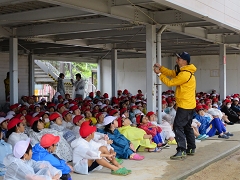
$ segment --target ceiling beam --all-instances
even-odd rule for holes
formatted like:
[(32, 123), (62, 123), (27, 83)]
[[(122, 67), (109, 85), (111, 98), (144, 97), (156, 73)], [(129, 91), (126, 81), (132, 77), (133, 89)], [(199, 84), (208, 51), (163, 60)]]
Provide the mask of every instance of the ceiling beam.
[(67, 18), (77, 17), (84, 16), (88, 16), (93, 14), (91, 13), (85, 12), (74, 9), (63, 7), (49, 7), (51, 8), (47, 8), (20, 12), (8, 14), (0, 15), (0, 25), (22, 24), (27, 24), (37, 22), (46, 22), (58, 19)]
[(32, 0), (1, 0), (0, 3), (1, 6), (9, 5), (14, 4), (23, 3), (24, 2), (28, 2)]
[(69, 22), (58, 22), (54, 23), (37, 25), (27, 26), (17, 28), (16, 32), (18, 37), (38, 36), (40, 35), (44, 36), (48, 35), (61, 34), (73, 33), (78, 32), (95, 31), (106, 30), (114, 28), (132, 27), (133, 25), (127, 22), (123, 22), (122, 20), (115, 19), (108, 17), (99, 17), (101, 18), (88, 19), (79, 21)]
[(217, 28), (219, 29), (207, 29), (207, 33), (210, 34), (219, 34), (232, 33), (236, 33), (232, 31), (227, 29)]
[(145, 4), (154, 3), (154, 1), (150, 0), (130, 0), (131, 2), (131, 3), (129, 1), (125, 0), (115, 0), (112, 2), (112, 6), (120, 6), (131, 5), (129, 6), (133, 5), (131, 4), (132, 3), (135, 5)]

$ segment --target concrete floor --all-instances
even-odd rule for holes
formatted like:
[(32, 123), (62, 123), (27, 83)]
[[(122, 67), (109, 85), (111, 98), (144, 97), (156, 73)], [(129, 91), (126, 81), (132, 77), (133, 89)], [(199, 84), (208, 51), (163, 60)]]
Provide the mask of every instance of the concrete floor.
[(187, 176), (195, 172), (200, 170), (205, 167), (211, 163), (216, 161), (224, 157), (228, 154), (240, 148), (240, 143), (239, 139), (240, 135), (240, 124), (236, 124), (232, 126), (227, 126), (227, 130), (234, 133), (234, 136), (227, 140), (220, 139), (215, 136), (204, 141), (196, 143), (197, 147), (197, 151), (195, 156), (188, 156), (187, 159), (174, 161), (168, 158), (176, 152), (176, 145), (171, 145), (171, 149), (164, 149), (160, 152), (156, 153), (149, 153), (145, 152), (139, 153), (145, 156), (145, 159), (141, 161), (124, 160), (123, 166), (127, 168), (132, 170), (132, 174), (124, 177), (120, 176), (115, 176), (110, 174), (110, 170), (104, 168), (100, 171), (93, 172), (88, 175), (83, 175), (72, 173), (72, 179), (75, 180), (79, 179), (96, 180), (104, 180), (108, 179), (121, 180), (132, 180), (136, 178), (138, 180), (156, 180), (154, 179), (168, 180), (183, 179)]

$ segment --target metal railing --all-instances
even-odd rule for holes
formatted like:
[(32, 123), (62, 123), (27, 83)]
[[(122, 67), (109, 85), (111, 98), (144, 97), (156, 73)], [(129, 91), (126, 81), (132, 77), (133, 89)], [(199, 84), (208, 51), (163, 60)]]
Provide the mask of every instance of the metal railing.
[[(45, 72), (48, 74), (49, 74), (56, 80), (58, 79), (60, 72), (57, 68), (52, 65), (49, 61), (41, 60), (35, 60), (35, 61), (40, 68)], [(94, 92), (95, 91), (98, 89), (94, 86), (95, 85), (91, 83), (87, 77), (82, 74), (82, 78), (85, 82), (85, 95), (88, 95), (92, 90), (92, 88)], [(70, 73), (70, 74), (65, 76), (64, 82), (70, 83), (72, 78), (73, 79), (74, 79), (74, 75)], [(72, 70), (73, 68), (78, 71), (76, 72), (81, 72), (76, 66), (72, 64)], [(70, 69), (69, 72), (71, 72)]]

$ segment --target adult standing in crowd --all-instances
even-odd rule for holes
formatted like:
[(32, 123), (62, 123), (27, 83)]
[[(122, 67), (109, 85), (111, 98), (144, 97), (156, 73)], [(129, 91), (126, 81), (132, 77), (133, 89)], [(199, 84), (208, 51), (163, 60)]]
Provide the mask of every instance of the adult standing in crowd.
[[(163, 66), (158, 63), (154, 65), (154, 71), (158, 76), (163, 83), (168, 86), (176, 86), (175, 96), (176, 100), (177, 109), (176, 116), (174, 120), (173, 129), (175, 133), (176, 137), (177, 145), (177, 153), (169, 158), (171, 159), (179, 159), (183, 158), (187, 155), (194, 155), (196, 146), (195, 143), (195, 139), (193, 130), (191, 126), (193, 117), (194, 110), (196, 106), (196, 99), (195, 95), (196, 91), (196, 80), (194, 74), (197, 69), (193, 64), (190, 64), (190, 55), (186, 52), (181, 53), (177, 55), (175, 70), (170, 70)], [(166, 76), (172, 77), (170, 79), (166, 77)], [(187, 143), (187, 148), (186, 146)]]
[(57, 92), (59, 92), (63, 98), (65, 98), (65, 94), (64, 79), (65, 75), (62, 73), (61, 72), (58, 78), (57, 85)]
[[(5, 80), (4, 78), (5, 92), (5, 98), (7, 102), (10, 97), (10, 76), (9, 72), (7, 72), (7, 76)], [(18, 84), (20, 82), (18, 78)]]
[(79, 97), (83, 98), (84, 97), (85, 81), (81, 78), (81, 74), (79, 73), (78, 73), (74, 76), (76, 76), (76, 80), (74, 83), (72, 79), (71, 80), (73, 87), (74, 85), (75, 91), (75, 98), (79, 98)]

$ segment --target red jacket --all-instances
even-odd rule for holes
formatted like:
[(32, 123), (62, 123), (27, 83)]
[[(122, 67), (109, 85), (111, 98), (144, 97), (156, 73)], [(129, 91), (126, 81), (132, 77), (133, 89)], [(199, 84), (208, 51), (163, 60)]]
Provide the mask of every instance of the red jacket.
[(156, 136), (156, 134), (161, 132), (163, 130), (161, 128), (157, 126), (158, 127), (152, 127), (150, 126), (155, 126), (150, 122), (146, 124), (140, 124), (139, 127), (140, 128), (144, 130), (148, 135), (152, 135), (152, 137)]

